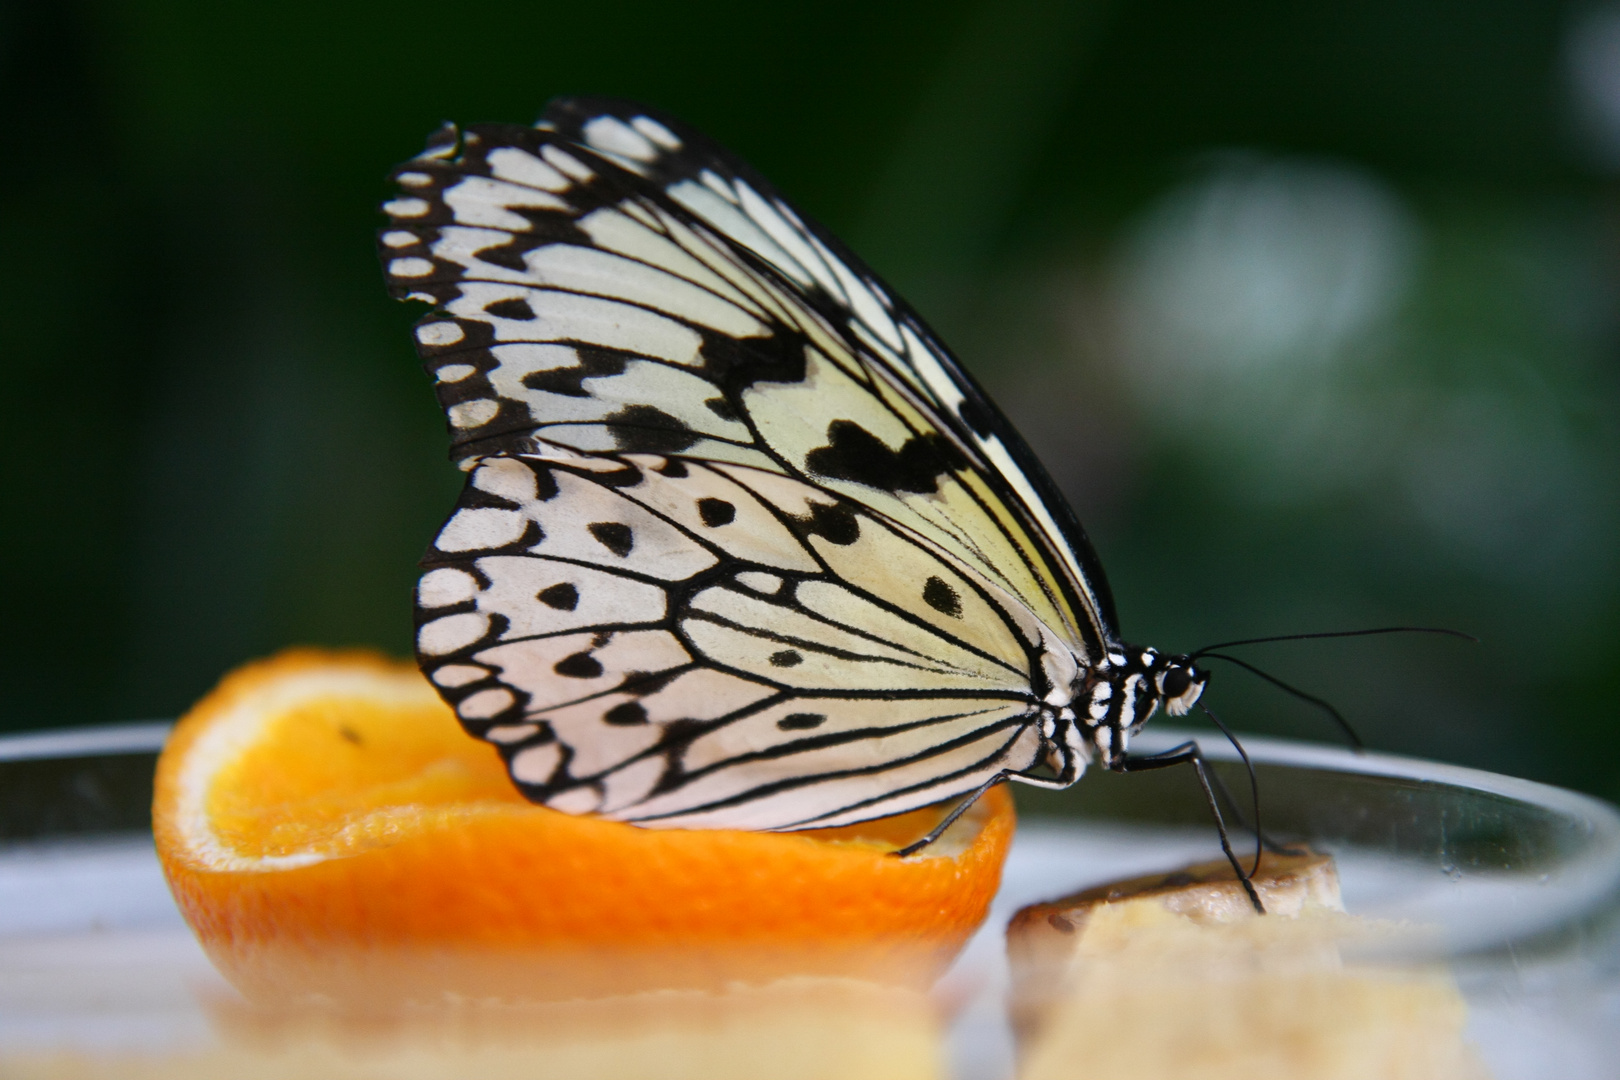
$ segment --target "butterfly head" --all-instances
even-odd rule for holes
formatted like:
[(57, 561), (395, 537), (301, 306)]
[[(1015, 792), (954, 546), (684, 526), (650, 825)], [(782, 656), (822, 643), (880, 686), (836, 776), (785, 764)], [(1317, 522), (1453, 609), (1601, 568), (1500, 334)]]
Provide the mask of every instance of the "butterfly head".
[(1209, 673), (1197, 667), (1187, 655), (1164, 658), (1163, 667), (1157, 672), (1155, 677), (1160, 696), (1167, 714), (1173, 716), (1186, 715), (1198, 701), (1209, 679)]
[(1130, 737), (1163, 705), (1170, 716), (1185, 715), (1199, 699), (1209, 679), (1209, 673), (1197, 667), (1187, 655), (1167, 656), (1153, 649), (1125, 646), (1111, 653), (1087, 673), (1077, 710), (1090, 740), (1106, 767), (1117, 768), (1125, 755)]

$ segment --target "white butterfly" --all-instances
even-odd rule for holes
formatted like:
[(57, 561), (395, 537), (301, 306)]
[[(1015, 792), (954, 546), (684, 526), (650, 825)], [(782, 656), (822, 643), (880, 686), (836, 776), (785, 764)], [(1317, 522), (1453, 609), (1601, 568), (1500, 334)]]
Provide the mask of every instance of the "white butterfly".
[(523, 794), (550, 807), (654, 826), (795, 829), (851, 823), (981, 791), (1002, 779), (1060, 788), (1076, 781), (1094, 754), (1114, 770), (1170, 763), (1170, 757), (1126, 759), (1130, 737), (1161, 703), (1179, 716), (1196, 702), (1208, 677), (1188, 659), (1123, 644), (1104, 575), (1081, 528), (1019, 436), (920, 320), (830, 235), (797, 213), (755, 172), (701, 135), (635, 104), (565, 98), (535, 126), (446, 127), (401, 170), (380, 245), (393, 294), (435, 304), (415, 333), (449, 419), (455, 456), (469, 473), (463, 496), (424, 560), (417, 605), (419, 662), (472, 734), (497, 745)]

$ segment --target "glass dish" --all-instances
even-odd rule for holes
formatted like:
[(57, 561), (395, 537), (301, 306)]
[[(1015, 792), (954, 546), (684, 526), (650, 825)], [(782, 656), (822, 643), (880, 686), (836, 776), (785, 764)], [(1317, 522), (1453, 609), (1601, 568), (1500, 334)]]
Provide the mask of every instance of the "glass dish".
[[(1265, 827), (1283, 839), (1302, 839), (1337, 858), (1346, 908), (1354, 914), (1435, 928), (1422, 947), (1450, 966), (1470, 1009), (1468, 1036), (1497, 1080), (1593, 1080), (1620, 1072), (1620, 813), (1598, 800), (1530, 782), (1428, 762), (1255, 737), (1244, 743), (1257, 767)], [(118, 1076), (120, 1054), (182, 1052), (219, 1039), (216, 1005), (232, 993), (213, 971), (171, 902), (146, 831), (152, 766), (166, 729), (163, 725), (129, 725), (0, 739), (0, 1064), (60, 1051), (103, 1055), (101, 1075)], [(991, 917), (938, 988), (937, 997), (955, 1011), (948, 1047), (951, 1074), (963, 1080), (992, 1080), (1012, 1074), (1013, 1050), (1005, 1016), (1006, 968), (1001, 933), (1017, 908), (1115, 879), (1176, 868), (1219, 855), (1207, 809), (1189, 770), (1121, 776), (1092, 772), (1068, 793), (1018, 793), (1025, 814)], [(1224, 740), (1162, 727), (1146, 731), (1134, 747), (1147, 753), (1195, 736), (1240, 804), (1247, 807), (1248, 780)]]

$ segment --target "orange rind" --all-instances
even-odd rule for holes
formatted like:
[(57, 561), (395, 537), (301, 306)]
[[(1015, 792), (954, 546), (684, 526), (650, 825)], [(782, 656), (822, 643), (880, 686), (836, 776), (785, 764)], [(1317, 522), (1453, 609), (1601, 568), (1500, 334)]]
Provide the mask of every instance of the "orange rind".
[(295, 650), (235, 671), (179, 722), (159, 762), (153, 816), (158, 852), (177, 903), (218, 969), (253, 999), (334, 1001), (369, 1006), (419, 1000), (584, 998), (662, 988), (706, 988), (799, 975), (849, 976), (924, 986), (942, 971), (987, 913), (1015, 827), (1011, 798), (993, 790), (928, 850), (903, 860), (891, 854), (941, 820), (939, 807), (839, 829), (795, 833), (654, 829), (568, 814), (529, 804), (514, 790), (492, 748), (469, 738), (416, 669), (369, 653)]

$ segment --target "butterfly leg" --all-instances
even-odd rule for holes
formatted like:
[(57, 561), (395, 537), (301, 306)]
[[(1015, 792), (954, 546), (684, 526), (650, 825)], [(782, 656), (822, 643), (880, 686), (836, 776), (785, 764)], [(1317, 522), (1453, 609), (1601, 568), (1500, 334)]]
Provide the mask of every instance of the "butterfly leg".
[(1216, 824), (1221, 846), (1257, 913), (1265, 914), (1265, 909), (1248, 872), (1244, 868), (1234, 852), (1211, 780), (1212, 775), (1197, 744), (1189, 741), (1167, 751), (1147, 756), (1122, 758), (1117, 768), (1121, 772), (1141, 772), (1187, 764), (1192, 765)]
[(902, 858), (914, 854), (935, 842), (951, 825), (991, 788), (1015, 777), (1021, 781), (1036, 786), (1056, 790), (1066, 788), (1073, 784), (1076, 776), (1040, 776), (1009, 769), (1000, 771), (965, 797), (938, 825), (922, 838), (890, 854)]
[(1291, 846), (1275, 839), (1269, 833), (1255, 830), (1241, 806), (1232, 795), (1218, 773), (1211, 771), (1206, 775), (1219, 798), (1240, 828), (1250, 831), (1256, 831), (1259, 840), (1265, 850), (1280, 855), (1297, 856), (1306, 854), (1306, 850)]
[(1013, 774), (1013, 770), (1002, 770), (973, 791), (954, 807), (938, 825), (917, 841), (891, 853), (893, 856), (902, 858), (912, 855), (932, 844), (981, 797), (992, 787), (1005, 781)]

